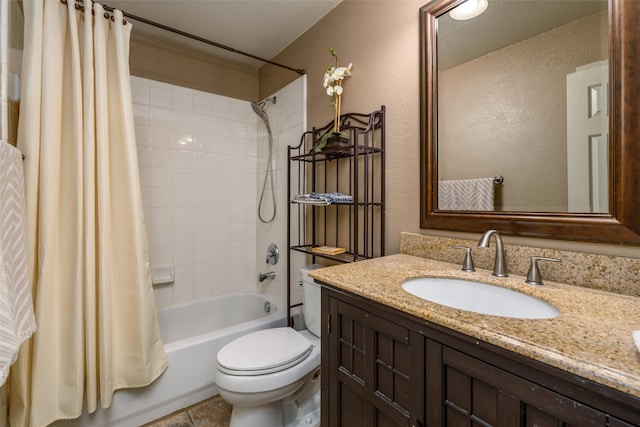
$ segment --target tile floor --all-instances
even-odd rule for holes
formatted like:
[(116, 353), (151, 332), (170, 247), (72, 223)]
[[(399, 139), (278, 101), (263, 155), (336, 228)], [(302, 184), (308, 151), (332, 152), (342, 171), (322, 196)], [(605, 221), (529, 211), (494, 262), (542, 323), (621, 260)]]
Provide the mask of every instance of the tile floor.
[(219, 396), (215, 396), (211, 398), (174, 413), (145, 425), (142, 427), (228, 427), (231, 414), (232, 407)]

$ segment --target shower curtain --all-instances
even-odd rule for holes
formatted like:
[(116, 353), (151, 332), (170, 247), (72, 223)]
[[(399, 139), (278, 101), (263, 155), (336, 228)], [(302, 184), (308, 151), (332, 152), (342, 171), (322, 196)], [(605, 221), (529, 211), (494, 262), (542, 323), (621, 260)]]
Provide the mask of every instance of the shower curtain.
[(144, 386), (154, 381), (168, 366), (159, 332), (150, 275), (135, 143), (128, 58), (131, 23), (124, 23), (121, 11), (114, 11), (114, 20), (105, 19), (103, 6), (84, 1), (84, 11), (75, 10), (74, 0), (32, 0), (24, 2), (25, 26), (22, 97), (17, 145), (25, 155), (25, 175), (29, 265), (38, 332), (21, 349), (18, 361), (11, 371), (10, 419), (13, 426), (45, 426), (59, 419), (78, 418), (85, 402), (88, 412), (96, 411), (98, 400), (103, 408), (110, 406), (113, 392), (119, 388)]

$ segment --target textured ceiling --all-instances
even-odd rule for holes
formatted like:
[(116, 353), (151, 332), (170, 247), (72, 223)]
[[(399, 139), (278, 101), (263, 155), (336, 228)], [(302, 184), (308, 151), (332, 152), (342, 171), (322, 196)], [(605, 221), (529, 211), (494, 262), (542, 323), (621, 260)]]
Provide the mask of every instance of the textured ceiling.
[(487, 10), (477, 17), (466, 21), (455, 21), (447, 14), (438, 18), (438, 52), (447, 52), (446, 56), (438, 55), (438, 67), (443, 70), (535, 36), (589, 15), (607, 10), (608, 1), (604, 0), (490, 0)]
[[(125, 12), (210, 40), (259, 57), (268, 59), (272, 58), (312, 26), (338, 4), (342, 0), (104, 0), (103, 4), (120, 9)], [(174, 45), (187, 47), (255, 68), (260, 68), (264, 63), (195, 41), (131, 19), (133, 26), (133, 34), (140, 37), (151, 38)]]

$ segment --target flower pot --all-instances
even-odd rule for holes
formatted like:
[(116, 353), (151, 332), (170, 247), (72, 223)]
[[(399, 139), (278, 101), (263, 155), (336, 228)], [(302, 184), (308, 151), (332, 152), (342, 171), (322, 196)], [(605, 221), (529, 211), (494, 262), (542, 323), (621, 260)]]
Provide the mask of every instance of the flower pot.
[(327, 158), (335, 158), (342, 157), (349, 153), (349, 150), (352, 145), (350, 139), (345, 137), (341, 135), (332, 135), (327, 138), (327, 142), (325, 146), (321, 149), (321, 152), (326, 155)]

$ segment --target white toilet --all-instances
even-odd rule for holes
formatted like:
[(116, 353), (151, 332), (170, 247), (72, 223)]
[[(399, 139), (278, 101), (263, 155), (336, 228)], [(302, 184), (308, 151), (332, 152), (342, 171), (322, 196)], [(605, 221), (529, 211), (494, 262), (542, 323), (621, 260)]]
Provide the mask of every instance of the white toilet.
[(303, 267), (300, 271), (303, 287), (303, 314), (307, 329), (299, 331), (286, 327), (263, 330), (251, 333), (241, 337), (224, 346), (217, 355), (216, 381), (219, 393), (224, 400), (233, 405), (230, 427), (260, 426), (265, 427), (317, 427), (320, 423), (320, 288), (308, 275), (308, 271), (322, 266), (315, 264)]

